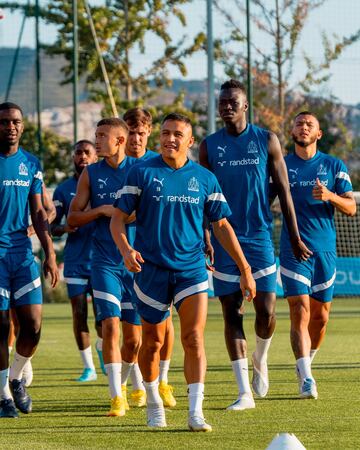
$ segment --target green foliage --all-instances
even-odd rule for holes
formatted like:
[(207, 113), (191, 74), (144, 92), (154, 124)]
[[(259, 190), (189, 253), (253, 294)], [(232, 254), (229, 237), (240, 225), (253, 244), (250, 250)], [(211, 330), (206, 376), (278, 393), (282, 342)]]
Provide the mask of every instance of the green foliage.
[(63, 137), (58, 135), (50, 129), (44, 129), (42, 133), (42, 150), (40, 153), (37, 143), (37, 125), (25, 119), (24, 124), (25, 129), (21, 141), (21, 146), (41, 159), (44, 170), (44, 180), (47, 185), (56, 184), (62, 179), (70, 175), (72, 171), (72, 157), (71, 159), (72, 146), (70, 141)]

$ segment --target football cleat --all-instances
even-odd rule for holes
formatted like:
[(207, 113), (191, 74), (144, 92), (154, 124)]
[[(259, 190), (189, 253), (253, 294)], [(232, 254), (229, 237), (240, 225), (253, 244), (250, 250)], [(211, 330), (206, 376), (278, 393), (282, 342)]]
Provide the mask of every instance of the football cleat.
[(303, 381), (301, 389), (300, 398), (305, 399), (316, 399), (318, 398), (318, 394), (316, 384), (314, 380), (310, 378), (307, 378), (303, 380)]
[(137, 407), (144, 407), (146, 404), (146, 392), (143, 390), (135, 390), (131, 392), (130, 396), (132, 404)]
[(119, 396), (115, 396), (111, 401), (111, 406), (110, 410), (107, 414), (107, 416), (112, 417), (120, 417), (125, 415), (125, 407), (124, 400), (123, 398)]
[(255, 403), (253, 397), (251, 393), (242, 393), (244, 394), (240, 394), (237, 400), (225, 409), (232, 411), (236, 411), (255, 408)]
[(33, 378), (33, 370), (31, 360), (28, 360), (23, 369), (22, 379), (24, 380), (25, 387), (29, 387), (31, 385)]
[(76, 379), (76, 381), (81, 382), (85, 382), (94, 381), (97, 379), (97, 375), (95, 370), (94, 369), (86, 368), (83, 371), (83, 372), (80, 377)]
[(99, 361), (101, 370), (104, 375), (107, 375), (105, 367), (103, 358), (103, 354), (102, 350), (98, 350), (96, 347), (96, 349), (98, 356)]
[(211, 432), (212, 428), (210, 424), (206, 423), (205, 417), (193, 415), (195, 416), (189, 416), (188, 421), (188, 425), (190, 430), (196, 432)]
[(122, 385), (121, 387), (122, 391), (122, 395), (124, 403), (125, 410), (128, 411), (130, 409), (129, 404), (127, 398), (127, 387), (126, 385)]
[(27, 394), (23, 380), (17, 380), (15, 379), (9, 382), (10, 387), (14, 400), (16, 406), (22, 413), (27, 414), (32, 411), (32, 402), (31, 397)]
[(258, 364), (253, 353), (252, 355), (253, 373), (252, 383), (253, 391), (260, 397), (266, 397), (269, 387), (268, 371), (266, 363)]
[(0, 402), (0, 418), (17, 418), (19, 417), (13, 399), (2, 399)]
[(173, 395), (173, 387), (167, 383), (163, 381), (162, 380), (159, 384), (159, 394), (163, 401), (163, 405), (166, 407), (175, 407), (176, 405), (176, 400)]
[(163, 406), (164, 405), (153, 404), (155, 405), (148, 405), (147, 408), (147, 425), (150, 427), (158, 428), (162, 428), (167, 427), (167, 425), (165, 415), (165, 410)]

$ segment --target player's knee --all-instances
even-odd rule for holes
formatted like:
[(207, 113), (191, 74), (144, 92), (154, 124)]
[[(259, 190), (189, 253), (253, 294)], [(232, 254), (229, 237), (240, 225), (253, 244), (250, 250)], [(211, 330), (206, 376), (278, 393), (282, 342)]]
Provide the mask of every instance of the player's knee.
[(137, 354), (139, 351), (141, 344), (141, 338), (137, 336), (130, 336), (125, 338), (124, 339), (123, 344), (127, 352), (131, 353), (132, 354)]
[(201, 350), (203, 346), (203, 333), (202, 331), (195, 328), (183, 333), (181, 337), (182, 343), (185, 350), (190, 351), (197, 352)]
[(318, 311), (314, 314), (312, 314), (311, 319), (312, 322), (316, 322), (318, 325), (319, 326), (326, 326), (329, 320), (329, 314), (327, 311), (323, 310), (319, 311)]

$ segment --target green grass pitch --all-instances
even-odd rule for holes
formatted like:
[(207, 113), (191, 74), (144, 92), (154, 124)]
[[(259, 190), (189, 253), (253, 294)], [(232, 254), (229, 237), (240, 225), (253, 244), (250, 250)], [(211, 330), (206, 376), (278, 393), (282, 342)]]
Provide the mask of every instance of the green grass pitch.
[[(307, 449), (352, 449), (360, 447), (360, 298), (354, 299), (335, 299), (325, 342), (313, 363), (313, 373), (318, 383), (319, 399), (315, 401), (298, 399), (293, 357), (290, 349), (288, 312), (286, 302), (279, 298), (277, 312), (277, 325), (269, 357), (270, 390), (267, 398), (256, 400), (256, 409), (242, 412), (231, 412), (224, 410), (236, 397), (236, 388), (224, 344), (222, 320), (219, 303), (215, 300), (210, 301), (206, 338), (208, 365), (204, 404), (205, 416), (214, 429), (212, 433), (197, 434), (187, 431), (187, 401), (186, 388), (182, 372), (182, 350), (179, 342), (178, 321), (175, 313), (176, 341), (170, 372), (170, 382), (174, 385), (178, 406), (167, 413), (168, 428), (163, 431), (154, 431), (145, 427), (145, 409), (131, 409), (124, 418), (106, 418), (105, 414), (109, 407), (109, 397), (106, 379), (98, 369), (98, 380), (82, 386), (73, 380), (81, 373), (81, 363), (72, 334), (70, 305), (45, 305), (42, 337), (38, 351), (33, 361), (34, 371), (34, 381), (29, 391), (33, 398), (33, 413), (16, 420), (4, 419), (0, 421), (0, 449), (35, 449), (93, 449), (131, 448), (136, 449), (200, 448), (235, 449), (265, 449), (275, 435), (280, 432), (294, 433)], [(252, 305), (247, 305), (246, 326), (250, 356), (254, 346), (253, 321), (254, 317)], [(94, 359), (98, 366), (96, 353)]]

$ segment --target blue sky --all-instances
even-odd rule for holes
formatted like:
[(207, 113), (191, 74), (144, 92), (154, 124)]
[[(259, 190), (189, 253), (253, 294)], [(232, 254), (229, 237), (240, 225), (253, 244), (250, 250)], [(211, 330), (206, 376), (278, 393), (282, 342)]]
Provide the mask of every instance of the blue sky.
[[(317, 62), (321, 61), (322, 54), (321, 45), (321, 31), (325, 30), (330, 34), (335, 33), (339, 36), (348, 35), (355, 32), (360, 26), (360, 0), (327, 0), (323, 6), (312, 12), (296, 52), (297, 58), (294, 69), (294, 74), (291, 80), (291, 84), (296, 90), (296, 84), (304, 72), (302, 54), (304, 50)], [(317, 91), (324, 96), (332, 94), (345, 103), (352, 104), (360, 103), (359, 75), (360, 71), (360, 42), (357, 42), (343, 53), (339, 60), (331, 66), (331, 80)], [(199, 31), (206, 29), (206, 0), (194, 0), (192, 4), (183, 7), (187, 20), (187, 27), (183, 30), (175, 21), (171, 26), (175, 40), (186, 34), (189, 40)], [(0, 46), (12, 47), (16, 45), (21, 19), (20, 14), (7, 12), (4, 20), (0, 21)], [(148, 49), (146, 55), (133, 54), (134, 66), (134, 72), (139, 71), (159, 55), (159, 42), (154, 38), (148, 38)], [(200, 79), (206, 77), (206, 56), (199, 53), (188, 60), (187, 64), (188, 74), (187, 79)], [(226, 31), (224, 20), (214, 8), (214, 15), (213, 20), (215, 37), (222, 36)], [(23, 41), (23, 45), (34, 47), (34, 20), (28, 20)], [(55, 29), (44, 24), (41, 28), (41, 41), (50, 42), (55, 38)], [(266, 51), (268, 49), (266, 40), (253, 28), (253, 40)], [(215, 68), (215, 74), (220, 79), (224, 77), (221, 65), (217, 64)], [(90, 4), (102, 3), (101, 0), (90, 0)], [(174, 77), (181, 77), (175, 70), (170, 74)], [(274, 0), (264, 0), (267, 4), (272, 5)]]

